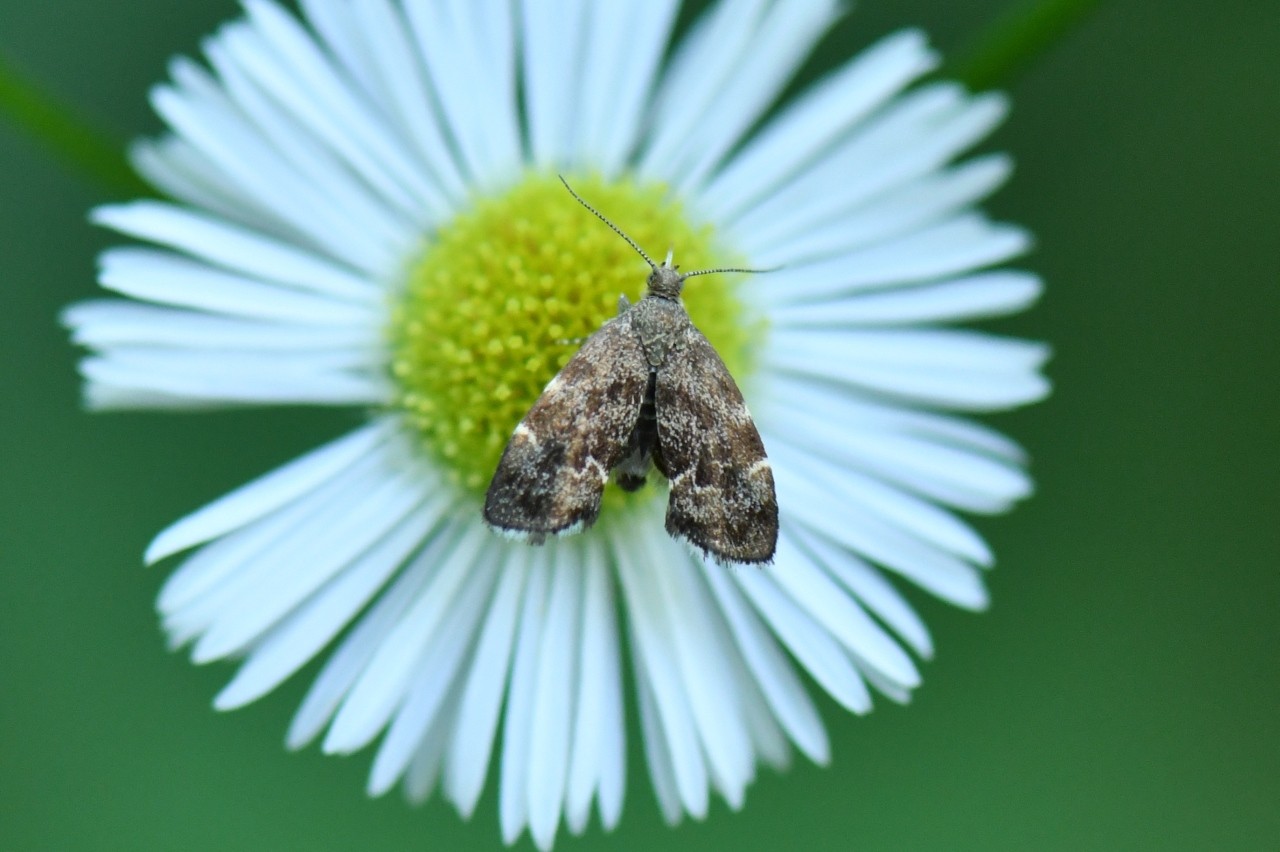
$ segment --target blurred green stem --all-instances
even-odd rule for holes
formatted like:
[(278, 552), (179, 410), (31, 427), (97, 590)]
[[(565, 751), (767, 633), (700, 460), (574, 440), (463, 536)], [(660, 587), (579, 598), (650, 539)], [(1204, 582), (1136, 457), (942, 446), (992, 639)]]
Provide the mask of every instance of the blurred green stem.
[(1033, 60), (1050, 48), (1099, 5), (1099, 0), (1024, 0), (1011, 6), (972, 41), (968, 48), (957, 53), (956, 58), (941, 71), (943, 76), (961, 81), (974, 91), (1009, 85)]
[(21, 74), (10, 62), (0, 56), (0, 112), (33, 137), (71, 169), (89, 178), (102, 189), (114, 195), (153, 195), (154, 191), (138, 176), (124, 157), (124, 146), (79, 116), (72, 108), (60, 102)]

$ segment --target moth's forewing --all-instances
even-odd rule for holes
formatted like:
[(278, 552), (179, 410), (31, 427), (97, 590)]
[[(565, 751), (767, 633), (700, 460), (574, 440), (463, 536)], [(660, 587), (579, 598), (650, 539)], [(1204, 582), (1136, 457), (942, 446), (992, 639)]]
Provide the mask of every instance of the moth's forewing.
[(611, 471), (627, 453), (627, 443), (639, 417), (650, 370), (628, 312), (606, 323), (594, 333), (550, 383), (516, 428), (500, 460), (486, 495), (484, 520), (501, 533), (538, 540), (547, 535), (579, 531), (593, 524), (598, 515), (603, 488)]
[(666, 519), (666, 531), (721, 561), (755, 563), (772, 561), (778, 536), (778, 512), (772, 472), (762, 442), (738, 387), (723, 362), (705, 337), (690, 323), (675, 336), (663, 367), (658, 371), (655, 395), (659, 451), (656, 461), (672, 485)]

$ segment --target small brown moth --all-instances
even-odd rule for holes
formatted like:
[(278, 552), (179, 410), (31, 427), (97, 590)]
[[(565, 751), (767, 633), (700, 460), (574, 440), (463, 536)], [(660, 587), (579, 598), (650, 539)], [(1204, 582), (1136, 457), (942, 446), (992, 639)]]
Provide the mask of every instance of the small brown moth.
[(621, 488), (632, 492), (643, 485), (652, 466), (671, 482), (665, 530), (720, 562), (761, 563), (773, 560), (778, 534), (778, 512), (772, 472), (761, 439), (738, 388), (719, 355), (691, 321), (679, 297), (687, 277), (723, 272), (756, 272), (762, 270), (716, 269), (679, 273), (670, 252), (660, 266), (614, 224), (577, 195), (561, 177), (572, 196), (628, 242), (651, 267), (645, 296), (635, 305), (620, 296), (618, 316), (604, 323), (550, 382), (510, 437), (485, 497), (484, 518), (499, 533), (541, 544), (546, 536), (579, 532), (596, 521), (603, 491), (612, 474)]

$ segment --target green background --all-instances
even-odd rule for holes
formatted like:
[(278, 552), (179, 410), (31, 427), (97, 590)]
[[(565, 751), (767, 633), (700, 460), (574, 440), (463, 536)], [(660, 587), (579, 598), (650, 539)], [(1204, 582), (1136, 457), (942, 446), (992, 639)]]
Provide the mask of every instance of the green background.
[[(1012, 151), (1019, 173), (988, 209), (1034, 230), (1040, 243), (1027, 263), (1050, 282), (1040, 307), (1000, 328), (1053, 342), (1055, 394), (1045, 405), (994, 419), (1033, 451), (1038, 496), (1010, 516), (977, 523), (999, 554), (990, 613), (970, 616), (915, 595), (940, 650), (910, 708), (880, 702), (869, 718), (852, 718), (822, 699), (835, 757), (827, 769), (799, 762), (785, 775), (763, 770), (740, 814), (717, 802), (706, 822), (664, 828), (634, 748), (623, 824), (613, 835), (560, 836), (557, 849), (611, 848), (1012, 849), (1280, 849), (1280, 689), (1276, 629), (1280, 608), (1279, 260), (1280, 19), (1266, 2), (1112, 1), (1011, 84), (1015, 113), (987, 148)], [(151, 604), (164, 571), (139, 568), (139, 553), (154, 532), (176, 516), (335, 434), (354, 419), (347, 413), (274, 410), (204, 415), (88, 415), (79, 411), (73, 352), (54, 319), (61, 305), (93, 294), (94, 257), (112, 238), (86, 225), (86, 210), (106, 197), (0, 121), (0, 849), (72, 850), (406, 849), (500, 848), (493, 783), (470, 825), (439, 800), (411, 809), (396, 795), (365, 799), (368, 752), (344, 760), (282, 750), (283, 733), (307, 676), (242, 712), (215, 714), (209, 701), (233, 670), (225, 664), (200, 669), (165, 651)], [(32, 3), (0, 0), (0, 51), (122, 138), (159, 129), (144, 96), (172, 53), (191, 53), (216, 23), (238, 13), (231, 0)], [(1000, 1), (865, 0), (814, 64), (819, 69), (899, 25), (922, 25), (945, 51), (957, 50), (1005, 7)]]

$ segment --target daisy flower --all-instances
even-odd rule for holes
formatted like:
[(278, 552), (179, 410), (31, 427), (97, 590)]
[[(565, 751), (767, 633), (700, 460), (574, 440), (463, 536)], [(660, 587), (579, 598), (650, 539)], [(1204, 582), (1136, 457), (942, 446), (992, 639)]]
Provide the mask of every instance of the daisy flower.
[[(830, 747), (804, 676), (854, 714), (871, 710), (873, 693), (904, 703), (921, 680), (915, 660), (933, 654), (929, 632), (900, 590), (907, 583), (965, 609), (983, 609), (990, 549), (957, 513), (999, 513), (1032, 489), (1017, 445), (963, 415), (1026, 404), (1047, 394), (1043, 345), (941, 326), (1023, 310), (1042, 289), (1034, 274), (994, 268), (1027, 250), (1029, 236), (974, 209), (1011, 171), (1003, 154), (957, 159), (1005, 116), (1006, 100), (937, 81), (912, 87), (938, 60), (918, 31), (892, 34), (779, 106), (780, 93), (843, 9), (835, 0), (721, 0), (676, 35), (679, 1), (303, 0), (297, 15), (268, 0), (247, 0), (245, 18), (227, 24), (203, 45), (207, 64), (177, 58), (151, 100), (170, 132), (133, 149), (135, 167), (170, 198), (98, 207), (92, 220), (138, 242), (102, 254), (100, 284), (121, 297), (68, 308), (90, 408), (176, 408), (276, 404), (352, 406), (366, 413), (364, 425), (173, 523), (149, 545), (147, 563), (182, 555), (157, 602), (166, 633), (197, 662), (240, 661), (214, 705), (234, 709), (263, 696), (316, 656), (325, 660), (288, 732), (288, 743), (345, 755), (377, 742), (367, 790), (377, 796), (398, 785), (415, 801), (439, 792), (469, 816), (494, 765), (502, 835), (550, 848), (561, 824), (580, 834), (595, 809), (605, 829), (621, 818), (627, 730), (639, 733), (658, 806), (668, 822), (705, 816), (712, 790), (738, 809), (759, 765), (785, 766), (793, 749), (822, 764)], [(596, 526), (537, 547), (498, 538), (481, 521), (483, 493), (512, 429), (576, 346), (644, 286), (644, 262), (563, 190), (557, 173), (656, 257), (672, 245), (683, 268), (779, 267), (768, 275), (698, 277), (684, 290), (687, 309), (741, 385), (773, 465), (781, 523), (776, 557), (770, 566), (717, 566), (666, 536), (662, 486), (625, 494), (610, 485)]]

